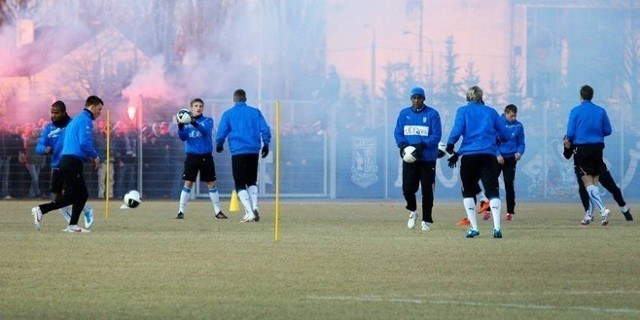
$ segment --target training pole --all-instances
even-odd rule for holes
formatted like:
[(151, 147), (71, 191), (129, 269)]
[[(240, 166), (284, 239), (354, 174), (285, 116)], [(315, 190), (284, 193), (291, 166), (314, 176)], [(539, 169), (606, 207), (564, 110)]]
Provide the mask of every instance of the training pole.
[(279, 240), (279, 203), (280, 181), (280, 159), (280, 144), (279, 146), (280, 141), (279, 137), (280, 129), (280, 102), (277, 100), (275, 108), (275, 130), (274, 134), (275, 140), (275, 157), (274, 155), (275, 173), (274, 181), (275, 185), (275, 208), (274, 231), (274, 240), (277, 241)]
[(111, 128), (110, 110), (107, 110), (106, 115), (106, 158), (104, 162), (106, 166), (105, 181), (106, 186), (105, 187), (105, 216), (109, 218), (110, 210), (109, 206), (110, 184), (110, 149), (111, 151), (110, 144), (110, 126)]

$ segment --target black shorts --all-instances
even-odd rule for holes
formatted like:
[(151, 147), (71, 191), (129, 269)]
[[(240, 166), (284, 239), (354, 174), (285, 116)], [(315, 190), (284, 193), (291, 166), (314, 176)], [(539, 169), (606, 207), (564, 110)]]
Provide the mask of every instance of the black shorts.
[(596, 176), (601, 174), (602, 170), (607, 168), (603, 160), (603, 154), (604, 144), (598, 144), (586, 144), (576, 145), (574, 157), (574, 162), (575, 174), (580, 177), (584, 175)]
[(499, 197), (499, 185), (498, 178), (500, 173), (498, 163), (495, 155), (489, 154), (473, 154), (471, 155), (463, 155), (461, 158), (460, 172), (462, 185), (462, 195), (466, 198), (475, 197), (475, 195), (481, 191), (478, 182), (482, 180), (485, 196), (490, 199)]
[(196, 181), (199, 172), (200, 174), (200, 181), (205, 182), (211, 182), (216, 181), (215, 165), (212, 154), (187, 154), (184, 164), (184, 170), (182, 175), (182, 179), (188, 181)]
[(235, 184), (236, 190), (240, 190), (245, 189), (249, 186), (257, 184), (257, 178), (258, 166), (259, 154), (255, 153), (256, 154), (242, 154), (232, 155), (232, 172)]
[(63, 189), (63, 180), (60, 173), (60, 169), (58, 168), (53, 168), (51, 174), (51, 178), (50, 191), (55, 194), (61, 194)]

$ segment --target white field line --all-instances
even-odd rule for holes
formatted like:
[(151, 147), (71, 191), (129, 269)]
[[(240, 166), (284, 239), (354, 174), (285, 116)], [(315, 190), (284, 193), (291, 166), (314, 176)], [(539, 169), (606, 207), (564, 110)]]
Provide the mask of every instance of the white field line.
[(459, 305), (482, 307), (494, 307), (508, 308), (527, 309), (566, 310), (573, 310), (606, 313), (640, 314), (640, 309), (622, 308), (602, 308), (586, 306), (571, 306), (565, 307), (549, 305), (522, 304), (512, 303), (497, 303), (475, 302), (448, 300), (427, 300), (408, 298), (388, 298), (377, 296), (307, 296), (306, 299), (312, 300), (335, 301), (347, 301), (370, 302), (400, 303), (415, 304)]

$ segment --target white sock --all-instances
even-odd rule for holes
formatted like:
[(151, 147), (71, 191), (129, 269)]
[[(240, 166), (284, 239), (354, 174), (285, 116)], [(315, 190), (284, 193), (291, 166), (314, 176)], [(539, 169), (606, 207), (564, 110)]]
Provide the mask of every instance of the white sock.
[(66, 220), (67, 224), (69, 224), (71, 219), (71, 207), (70, 205), (59, 209), (60, 212), (65, 220)]
[(471, 225), (471, 229), (475, 230), (479, 230), (478, 229), (476, 214), (476, 210), (475, 208), (476, 206), (474, 198), (464, 198), (463, 200), (463, 204), (469, 221)]
[(494, 198), (490, 200), (490, 206), (492, 214), (492, 216), (494, 224), (494, 230), (501, 230), (501, 202), (500, 198)]
[(242, 189), (237, 192), (238, 196), (239, 199), (243, 206), (245, 211), (245, 215), (249, 216), (253, 216), (253, 209), (251, 206), (250, 198), (249, 194), (246, 189)]
[(214, 188), (208, 190), (209, 197), (214, 207), (215, 214), (219, 213), (221, 211), (220, 204), (220, 199), (218, 190), (214, 186)]
[(629, 209), (627, 205), (623, 206), (625, 207), (620, 207), (620, 211), (623, 212), (627, 212)]
[(601, 212), (605, 210), (606, 209), (599, 195), (598, 189), (595, 185), (591, 185), (587, 187), (586, 186), (587, 194), (588, 192), (590, 198), (593, 202), (598, 208)]
[(594, 208), (593, 203), (593, 202), (590, 198), (589, 203), (589, 205), (587, 210), (586, 213), (588, 215), (593, 215), (593, 210)]
[(252, 185), (248, 187), (248, 191), (253, 209), (256, 210), (258, 209), (258, 188), (256, 185)]
[(184, 215), (185, 211), (186, 205), (190, 197), (191, 188), (184, 187), (183, 188), (180, 195), (179, 206), (179, 212), (182, 212)]

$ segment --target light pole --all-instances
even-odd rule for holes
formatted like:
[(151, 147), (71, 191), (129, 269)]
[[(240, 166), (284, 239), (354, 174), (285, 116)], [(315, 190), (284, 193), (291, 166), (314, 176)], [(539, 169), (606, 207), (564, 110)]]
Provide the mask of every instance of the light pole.
[[(412, 34), (418, 37), (418, 63), (417, 72), (419, 79), (419, 80), (423, 80), (423, 73), (424, 67), (423, 52), (424, 54), (423, 44), (422, 25), (422, 21), (420, 24), (420, 29), (418, 35), (414, 32), (405, 30), (403, 33), (406, 35)], [(430, 67), (433, 68), (433, 66)]]
[[(374, 104), (376, 99), (376, 69), (377, 65), (376, 60), (376, 29), (372, 26), (367, 24), (363, 27), (367, 28), (371, 28), (371, 70), (369, 75), (370, 77), (369, 82), (370, 90), (369, 90), (371, 97), (371, 104)], [(371, 107), (367, 108), (368, 112), (367, 123), (373, 126), (374, 122), (374, 109), (372, 105)]]

